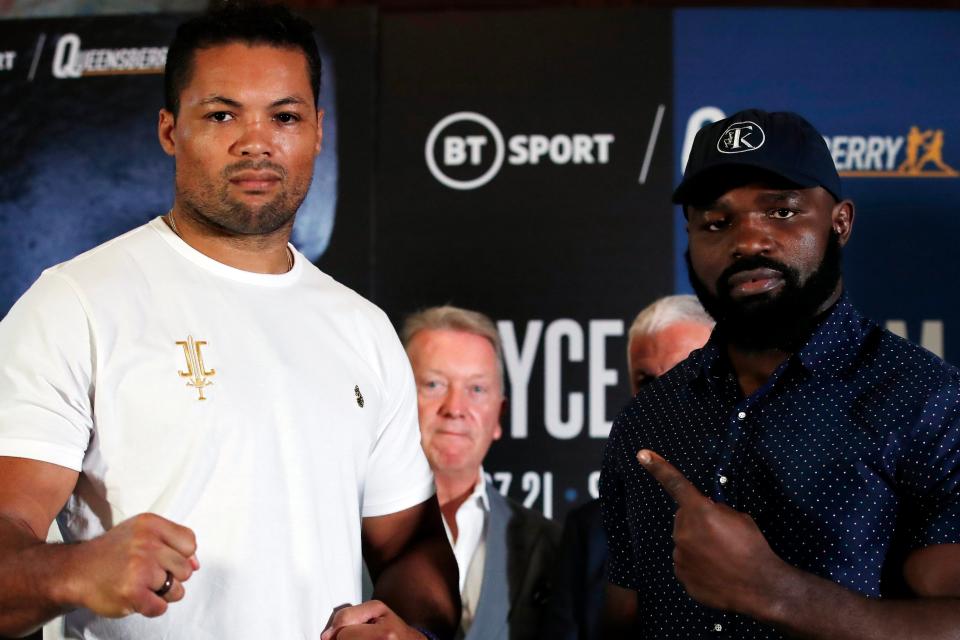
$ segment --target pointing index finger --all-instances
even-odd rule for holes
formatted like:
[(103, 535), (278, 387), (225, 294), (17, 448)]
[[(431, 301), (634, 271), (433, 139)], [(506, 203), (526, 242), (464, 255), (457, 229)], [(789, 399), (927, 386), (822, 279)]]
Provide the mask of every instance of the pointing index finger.
[(641, 464), (654, 478), (680, 507), (692, 504), (706, 499), (704, 495), (678, 470), (658, 454), (648, 449), (642, 449), (637, 454), (637, 459)]

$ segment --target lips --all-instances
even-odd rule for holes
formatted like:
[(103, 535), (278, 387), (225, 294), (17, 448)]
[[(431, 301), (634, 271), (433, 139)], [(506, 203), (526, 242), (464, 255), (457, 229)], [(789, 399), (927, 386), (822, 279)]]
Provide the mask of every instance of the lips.
[(465, 438), (469, 439), (471, 435), (467, 432), (462, 432), (446, 430), (439, 430), (434, 433), (439, 436), (445, 436), (452, 437)]
[(281, 179), (279, 175), (271, 171), (242, 171), (230, 177), (229, 181), (240, 188), (245, 191), (262, 191), (270, 189), (279, 183)]
[(778, 270), (767, 268), (757, 268), (738, 272), (729, 277), (727, 281), (731, 297), (738, 299), (769, 292), (781, 287), (785, 282), (784, 275)]

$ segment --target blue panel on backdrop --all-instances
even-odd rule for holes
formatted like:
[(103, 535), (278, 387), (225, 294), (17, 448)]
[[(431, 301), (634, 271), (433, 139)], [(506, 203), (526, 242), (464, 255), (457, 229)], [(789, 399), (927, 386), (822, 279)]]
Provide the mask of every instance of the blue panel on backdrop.
[[(748, 107), (800, 112), (826, 136), (843, 179), (844, 194), (857, 204), (854, 236), (845, 253), (845, 283), (855, 302), (870, 316), (883, 322), (955, 363), (960, 362), (960, 347), (951, 340), (953, 327), (960, 327), (960, 302), (956, 301), (954, 274), (960, 272), (960, 253), (954, 248), (960, 232), (960, 110), (960, 70), (954, 62), (960, 58), (960, 12), (932, 11), (794, 10), (692, 10), (674, 12), (674, 102), (675, 178), (680, 179), (685, 144), (701, 124)], [(676, 290), (689, 291), (683, 256), (686, 246), (682, 214), (676, 212)]]

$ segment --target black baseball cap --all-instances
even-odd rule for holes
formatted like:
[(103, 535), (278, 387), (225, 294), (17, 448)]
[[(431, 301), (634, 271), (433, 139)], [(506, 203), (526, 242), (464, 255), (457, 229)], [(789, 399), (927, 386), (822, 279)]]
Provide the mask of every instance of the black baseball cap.
[(841, 200), (841, 182), (832, 157), (823, 137), (807, 120), (792, 112), (767, 112), (757, 109), (748, 109), (704, 127), (695, 136), (682, 181), (674, 191), (672, 199), (675, 204), (690, 204), (703, 194), (704, 189), (716, 184), (718, 175), (738, 175), (739, 169), (754, 169), (773, 174), (804, 188), (821, 186), (833, 195), (837, 200)]

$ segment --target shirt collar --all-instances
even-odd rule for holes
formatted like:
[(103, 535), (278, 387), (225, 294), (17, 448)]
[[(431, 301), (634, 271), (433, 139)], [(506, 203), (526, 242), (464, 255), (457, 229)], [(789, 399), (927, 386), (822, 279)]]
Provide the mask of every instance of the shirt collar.
[(810, 374), (818, 375), (839, 376), (853, 364), (861, 352), (867, 337), (878, 327), (875, 323), (861, 315), (844, 292), (838, 301), (814, 331), (809, 339), (795, 354), (796, 358)]
[[(806, 341), (790, 358), (812, 375), (839, 376), (854, 363), (869, 333), (876, 329), (876, 324), (859, 313), (844, 292), (816, 327)], [(729, 366), (723, 351), (719, 333), (716, 328), (704, 348), (693, 353), (690, 362), (694, 365), (691, 378), (717, 379), (725, 376)]]
[(479, 477), (472, 493), (468, 499), (468, 501), (472, 501), (477, 500), (482, 508), (486, 511), (490, 511), (489, 499), (487, 493), (487, 489), (486, 474), (482, 466), (479, 468)]

